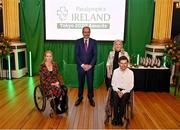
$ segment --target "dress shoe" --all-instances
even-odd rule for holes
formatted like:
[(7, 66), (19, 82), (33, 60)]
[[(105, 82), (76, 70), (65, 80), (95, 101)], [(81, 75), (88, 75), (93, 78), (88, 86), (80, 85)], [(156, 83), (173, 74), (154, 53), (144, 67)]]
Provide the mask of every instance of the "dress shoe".
[(78, 98), (75, 103), (75, 106), (77, 106), (82, 102), (82, 98)]
[(90, 105), (94, 107), (95, 107), (95, 103), (93, 99), (89, 99)]

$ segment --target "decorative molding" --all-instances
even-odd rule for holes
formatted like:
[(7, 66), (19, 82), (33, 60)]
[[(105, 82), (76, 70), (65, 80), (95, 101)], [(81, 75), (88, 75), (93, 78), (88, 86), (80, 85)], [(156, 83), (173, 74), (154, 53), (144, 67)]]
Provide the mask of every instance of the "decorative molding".
[(171, 43), (172, 43), (172, 40), (167, 38), (163, 38), (165, 39), (152, 39), (152, 43), (154, 44), (158, 43), (158, 44)]

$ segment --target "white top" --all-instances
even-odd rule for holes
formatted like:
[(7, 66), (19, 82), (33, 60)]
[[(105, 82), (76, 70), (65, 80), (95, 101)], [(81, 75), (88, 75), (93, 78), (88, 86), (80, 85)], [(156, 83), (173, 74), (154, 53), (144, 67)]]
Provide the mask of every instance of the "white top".
[(117, 88), (123, 89), (122, 92), (125, 93), (130, 92), (134, 86), (134, 75), (133, 71), (128, 68), (127, 69), (123, 71), (119, 68), (118, 68), (116, 69), (115, 69), (113, 73), (112, 80), (111, 84), (114, 91), (121, 91)]

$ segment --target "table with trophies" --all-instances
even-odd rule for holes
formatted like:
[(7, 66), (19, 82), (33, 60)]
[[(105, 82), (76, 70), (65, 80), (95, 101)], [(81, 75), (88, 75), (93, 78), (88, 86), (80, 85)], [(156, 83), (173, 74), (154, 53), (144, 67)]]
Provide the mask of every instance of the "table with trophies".
[(137, 61), (137, 64), (131, 64), (129, 68), (134, 72), (134, 90), (137, 91), (155, 92), (169, 92), (170, 86), (170, 69), (166, 67), (164, 63), (162, 65), (161, 62), (159, 59), (145, 58), (141, 58), (140, 61)]

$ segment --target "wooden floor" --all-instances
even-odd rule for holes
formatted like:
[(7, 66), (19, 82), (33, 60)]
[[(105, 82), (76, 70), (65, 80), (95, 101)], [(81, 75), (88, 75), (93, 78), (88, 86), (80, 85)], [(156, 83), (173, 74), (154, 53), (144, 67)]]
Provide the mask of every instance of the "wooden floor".
[[(77, 88), (69, 88), (68, 94), (69, 96), (69, 109), (68, 113), (62, 115), (58, 115), (51, 118), (45, 117), (42, 113), (38, 112), (34, 105), (33, 98), (33, 94), (34, 88), (39, 82), (39, 77), (24, 77), (20, 79), (6, 80), (0, 80), (0, 128), (3, 129), (13, 128), (14, 129), (50, 129), (48, 128), (56, 129), (60, 129), (64, 128), (71, 129), (103, 129), (124, 128), (119, 126), (112, 126), (110, 122), (106, 127), (104, 124), (104, 116), (105, 114), (104, 109), (106, 97), (107, 92), (104, 85), (100, 86), (99, 89), (95, 89), (95, 97), (94, 97), (96, 105), (95, 108), (91, 107), (88, 101), (87, 96), (87, 91), (85, 88), (84, 98), (82, 104), (77, 107), (73, 106), (77, 96)], [(129, 128), (134, 129), (142, 129), (146, 128), (155, 129), (180, 129), (180, 98), (175, 97), (167, 93), (141, 92), (135, 92), (134, 96), (135, 106), (134, 113), (134, 117), (130, 123)]]

